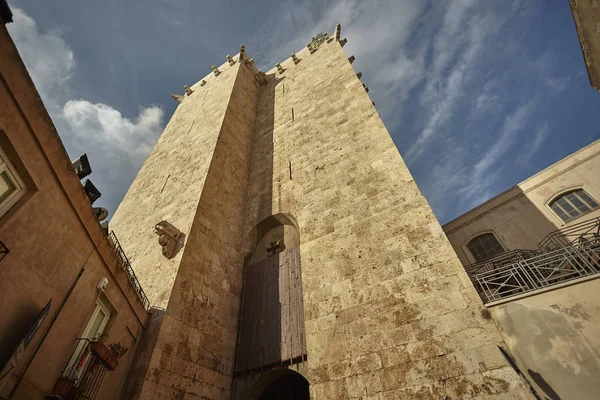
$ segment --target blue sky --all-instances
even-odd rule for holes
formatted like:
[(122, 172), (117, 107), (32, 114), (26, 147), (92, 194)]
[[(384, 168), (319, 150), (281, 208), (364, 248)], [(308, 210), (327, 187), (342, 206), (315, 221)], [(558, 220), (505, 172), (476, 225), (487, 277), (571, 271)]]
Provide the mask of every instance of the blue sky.
[(423, 0), (242, 1), (141, 0), (121, 1), (62, 1), (11, 0), (15, 22), (8, 27), (72, 159), (87, 151), (94, 171), (91, 177), (104, 196), (96, 203), (114, 211), (177, 106), (170, 93), (183, 93), (183, 85), (192, 84), (211, 71), (209, 66), (225, 62), (225, 55), (238, 53), (241, 43), (264, 71), (304, 46), (318, 32), (327, 31), (331, 34), (336, 23), (343, 24), (342, 37), (347, 37), (346, 54), (356, 56), (354, 67), (360, 72), (392, 137), (441, 223), (457, 216), (600, 137), (600, 94), (590, 87), (567, 0), (510, 0), (498, 1), (470, 0), (427, 1)]

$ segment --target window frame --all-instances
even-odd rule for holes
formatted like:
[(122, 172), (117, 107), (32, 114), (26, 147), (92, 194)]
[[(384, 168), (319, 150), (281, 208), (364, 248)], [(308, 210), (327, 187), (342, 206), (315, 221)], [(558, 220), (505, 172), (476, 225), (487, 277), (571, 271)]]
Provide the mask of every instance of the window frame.
[[(96, 340), (102, 335), (108, 332), (116, 315), (115, 311), (102, 297), (98, 297), (94, 303), (94, 307), (92, 311), (89, 315), (82, 331), (78, 338), (86, 338), (92, 341)], [(84, 372), (89, 361), (86, 357), (86, 353), (83, 352), (83, 348), (89, 344), (85, 341), (79, 341), (75, 346), (71, 356), (64, 371), (69, 371), (73, 376), (70, 377), (73, 378), (80, 379), (83, 372)], [(99, 326), (98, 332), (94, 335), (90, 336), (93, 325), (100, 312), (104, 312), (105, 316)], [(74, 369), (75, 364), (79, 364), (78, 368)]]
[(0, 145), (0, 174), (5, 173), (10, 181), (14, 185), (16, 190), (0, 203), (0, 218), (4, 216), (23, 196), (27, 191), (27, 187), (17, 170), (2, 147)]
[[(549, 198), (546, 204), (552, 215), (560, 221), (562, 225), (567, 225), (580, 218), (600, 209), (600, 202), (598, 202), (597, 197), (585, 185), (575, 187), (560, 191)], [(577, 216), (565, 220), (553, 207), (555, 203), (563, 198), (570, 205), (572, 209), (579, 213)], [(595, 209), (584, 199), (577, 195), (574, 196), (585, 205), (589, 209), (586, 211), (581, 213), (578, 207), (570, 200), (565, 196), (577, 192), (583, 192), (590, 200), (596, 204)], [(559, 204), (556, 204), (565, 216), (569, 217), (570, 213)]]
[[(475, 234), (471, 236), (464, 242), (462, 246), (463, 250), (472, 264), (487, 260), (508, 251), (507, 248), (496, 233), (495, 231), (491, 230), (485, 230), (487, 231), (482, 231)], [(487, 234), (491, 234), (502, 249), (502, 252), (484, 259), (478, 261), (473, 253), (469, 247), (470, 243), (477, 238)]]

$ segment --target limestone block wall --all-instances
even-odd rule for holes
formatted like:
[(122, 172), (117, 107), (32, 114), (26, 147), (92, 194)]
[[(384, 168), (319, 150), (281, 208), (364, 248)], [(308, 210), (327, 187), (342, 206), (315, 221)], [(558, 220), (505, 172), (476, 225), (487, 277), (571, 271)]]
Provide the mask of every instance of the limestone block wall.
[[(272, 214), (291, 214), (297, 221), (300, 233), (308, 359), (308, 377), (312, 399), (368, 398), (483, 398), (527, 398), (527, 391), (496, 348), (502, 339), (492, 321), (481, 314), (481, 303), (434, 215), (401, 158), (379, 116), (339, 43), (323, 44), (312, 56), (306, 49), (297, 53), (298, 65), (290, 59), (280, 63), (285, 72), (270, 71), (259, 101), (250, 185), (247, 203), (246, 231), (250, 232), (262, 220)], [(251, 250), (252, 242), (250, 235), (244, 246)]]
[[(213, 110), (212, 94), (224, 108), (223, 112), (219, 109), (211, 115), (222, 124), (202, 128), (211, 132), (206, 145), (201, 142), (190, 145), (183, 142), (171, 143), (167, 141), (173, 130), (166, 129), (157, 146), (168, 154), (170, 148), (185, 155), (202, 151), (203, 147), (210, 146), (210, 152), (205, 151), (199, 170), (194, 159), (184, 166), (196, 177), (202, 175), (197, 181), (201, 186), (195, 206), (185, 215), (190, 218), (185, 243), (176, 268), (164, 271), (174, 280), (168, 283), (163, 276), (155, 276), (154, 265), (133, 261), (140, 266), (136, 270), (158, 284), (163, 292), (169, 296), (165, 311), (156, 311), (155, 325), (149, 328), (151, 337), (144, 338), (145, 347), (140, 353), (140, 362), (134, 366), (138, 372), (131, 375), (129, 392), (133, 398), (153, 399), (192, 398), (222, 399), (229, 397), (234, 362), (244, 258), (242, 251), (244, 203), (247, 190), (254, 123), (259, 84), (255, 78), (256, 70), (251, 64), (237, 62), (232, 66), (221, 67), (223, 73), (215, 78), (229, 81), (218, 87), (228, 94), (227, 100), (216, 93), (206, 93), (206, 108), (182, 108), (196, 96), (202, 96), (204, 88), (198, 89), (180, 105), (178, 110), (191, 120), (189, 125), (210, 117)], [(173, 201), (173, 208), (188, 201), (187, 193), (174, 191), (166, 201)], [(182, 120), (172, 121), (169, 126), (186, 125)], [(150, 245), (160, 252), (155, 236)], [(181, 151), (178, 146), (190, 148)], [(174, 119), (182, 116), (176, 113)], [(196, 115), (203, 115), (195, 120)]]
[(575, 23), (581, 47), (591, 86), (600, 91), (600, 8), (597, 0), (569, 0)]
[(192, 86), (193, 94), (185, 97), (176, 110), (150, 155), (143, 165), (110, 222), (110, 229), (114, 230), (134, 268), (142, 286), (148, 294), (151, 304), (160, 307), (166, 307), (184, 251), (179, 251), (173, 259), (167, 260), (162, 254), (154, 226), (162, 220), (167, 220), (187, 236), (190, 232), (222, 125), (240, 63), (230, 66), (226, 63), (218, 68), (221, 72), (218, 77), (211, 73), (202, 79), (207, 83), (202, 87), (200, 81)]

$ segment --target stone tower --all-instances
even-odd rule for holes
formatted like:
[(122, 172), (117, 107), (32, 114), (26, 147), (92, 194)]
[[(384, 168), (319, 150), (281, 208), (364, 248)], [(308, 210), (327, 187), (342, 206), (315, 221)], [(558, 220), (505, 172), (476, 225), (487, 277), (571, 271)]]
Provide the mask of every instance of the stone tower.
[(323, 35), (266, 73), (258, 71), (243, 49), (178, 97), (179, 106), (110, 222), (152, 303), (158, 306), (136, 352), (126, 398), (293, 399), (314, 399), (374, 398), (527, 398), (527, 390), (496, 347), (502, 342), (444, 234), (393, 143), (343, 47), (339, 24), (332, 39)]

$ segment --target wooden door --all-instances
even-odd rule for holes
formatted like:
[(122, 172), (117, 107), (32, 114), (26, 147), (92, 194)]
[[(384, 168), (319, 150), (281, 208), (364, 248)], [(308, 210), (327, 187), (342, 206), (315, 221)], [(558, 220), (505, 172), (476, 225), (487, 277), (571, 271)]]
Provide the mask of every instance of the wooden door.
[(237, 354), (236, 359), (236, 372), (259, 370), (269, 366), (288, 365), (302, 361), (306, 355), (306, 341), (305, 336), (301, 268), (299, 248), (295, 247), (284, 251), (251, 265), (246, 266), (245, 271)]

